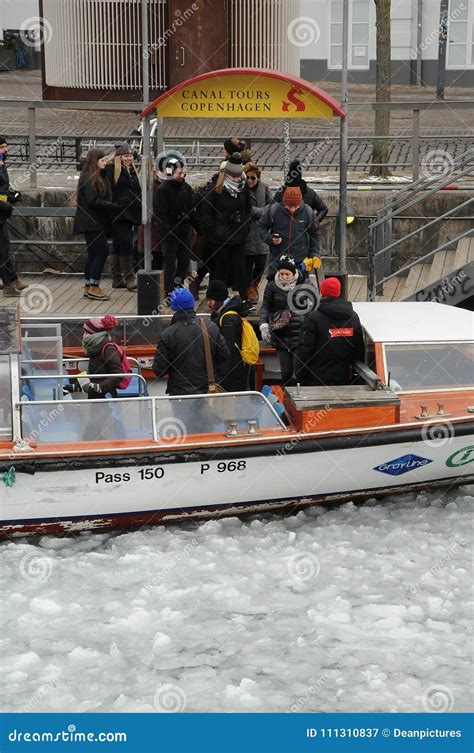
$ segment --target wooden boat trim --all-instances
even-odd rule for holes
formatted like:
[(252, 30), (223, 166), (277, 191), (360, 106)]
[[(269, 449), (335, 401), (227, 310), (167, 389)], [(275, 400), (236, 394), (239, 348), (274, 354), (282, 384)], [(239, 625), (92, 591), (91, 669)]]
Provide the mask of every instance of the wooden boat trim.
[[(424, 422), (418, 421), (395, 425), (393, 424), (380, 426), (362, 427), (354, 431), (349, 429), (306, 433), (296, 431), (278, 435), (270, 434), (258, 436), (233, 438), (206, 440), (164, 444), (135, 444), (136, 440), (125, 442), (121, 440), (106, 442), (94, 441), (94, 447), (84, 447), (79, 443), (48, 445), (48, 450), (38, 447), (27, 450), (14, 450), (12, 442), (9, 447), (8, 453), (0, 454), (0, 460), (9, 460), (16, 463), (21, 460), (52, 457), (66, 457), (75, 456), (104, 458), (105, 455), (135, 455), (141, 452), (156, 454), (180, 454), (198, 449), (203, 450), (217, 448), (235, 452), (241, 449), (259, 445), (270, 446), (281, 443), (285, 446), (295, 443), (291, 450), (299, 444), (312, 444), (312, 451), (324, 451), (322, 447), (314, 446), (313, 440), (350, 439), (361, 436), (367, 440), (376, 439), (376, 434), (381, 434), (385, 443), (389, 444), (404, 441), (402, 434), (417, 430), (421, 436), (424, 427), (446, 426), (446, 419), (441, 418)], [(474, 420), (472, 414), (449, 419), (451, 424), (458, 426), (466, 423), (466, 434), (473, 430)], [(391, 432), (394, 440), (387, 442), (387, 436)], [(414, 437), (410, 437), (405, 441), (410, 441)], [(373, 444), (380, 443), (376, 440)]]

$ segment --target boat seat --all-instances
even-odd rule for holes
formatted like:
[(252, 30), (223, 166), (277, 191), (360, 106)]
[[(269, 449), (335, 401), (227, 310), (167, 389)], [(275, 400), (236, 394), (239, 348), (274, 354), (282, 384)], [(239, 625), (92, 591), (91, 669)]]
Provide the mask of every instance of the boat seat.
[[(124, 398), (144, 396), (148, 396), (148, 390), (144, 386), (140, 379), (132, 379), (127, 388), (117, 390), (117, 396), (120, 398)], [(132, 366), (132, 373), (134, 374), (141, 375), (141, 369), (137, 366)], [(145, 391), (140, 394), (140, 382)]]

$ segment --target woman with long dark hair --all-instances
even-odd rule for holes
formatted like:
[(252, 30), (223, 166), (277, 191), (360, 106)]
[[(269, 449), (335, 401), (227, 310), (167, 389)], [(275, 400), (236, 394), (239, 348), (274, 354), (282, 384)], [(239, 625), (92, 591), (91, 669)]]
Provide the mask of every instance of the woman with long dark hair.
[(107, 236), (110, 231), (111, 216), (120, 209), (120, 205), (113, 203), (111, 186), (105, 174), (107, 159), (104, 151), (99, 149), (90, 149), (80, 175), (77, 193), (77, 209), (73, 229), (74, 234), (83, 233), (86, 239), (87, 255), (85, 270), (84, 297), (96, 300), (109, 300), (110, 296), (104, 293), (100, 287), (100, 281), (108, 253), (108, 247)]

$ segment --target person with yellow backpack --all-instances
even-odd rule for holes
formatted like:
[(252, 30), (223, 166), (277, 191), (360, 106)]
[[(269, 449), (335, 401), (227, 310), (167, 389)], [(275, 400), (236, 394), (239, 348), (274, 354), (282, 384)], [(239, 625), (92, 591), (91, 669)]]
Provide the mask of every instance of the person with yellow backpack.
[(207, 305), (211, 313), (211, 320), (217, 324), (225, 340), (231, 355), (229, 368), (220, 381), (221, 386), (227, 391), (232, 392), (244, 391), (248, 389), (249, 377), (249, 367), (257, 362), (259, 355), (259, 348), (258, 339), (252, 326), (246, 318), (249, 312), (249, 305), (243, 302), (239, 295), (230, 296), (227, 288), (221, 280), (211, 280), (206, 295)]

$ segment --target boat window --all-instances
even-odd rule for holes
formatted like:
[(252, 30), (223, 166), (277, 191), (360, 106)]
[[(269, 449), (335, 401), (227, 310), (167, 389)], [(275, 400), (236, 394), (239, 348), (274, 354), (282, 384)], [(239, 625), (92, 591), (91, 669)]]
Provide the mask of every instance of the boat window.
[[(62, 342), (60, 337), (38, 337), (24, 337), (22, 341), (22, 350), (20, 363), (22, 380), (22, 387), (27, 386), (31, 393), (31, 398), (35, 400), (47, 400), (52, 398), (57, 399), (62, 396), (62, 382), (52, 376), (62, 373)], [(30, 379), (38, 376), (45, 377), (41, 379)]]
[(283, 428), (280, 420), (261, 394), (255, 393), (234, 395), (222, 393), (214, 396), (205, 395), (201, 396), (165, 398), (156, 401), (156, 415), (157, 435), (165, 437), (175, 435), (184, 439), (187, 434), (220, 433), (228, 432), (232, 422), (237, 433), (244, 433), (249, 431), (249, 422), (255, 422), (255, 429)]
[(54, 402), (37, 404), (27, 401), (21, 403), (22, 436), (34, 443), (41, 444), (135, 439), (152, 440), (153, 436), (151, 407), (149, 401), (132, 400), (85, 400)]
[(11, 380), (10, 373), (9, 356), (5, 355), (0, 355), (0, 439), (11, 439), (12, 434), (11, 415)]
[(439, 342), (437, 343), (409, 343), (384, 345), (386, 373), (390, 373), (390, 387), (403, 391), (414, 391), (430, 389), (452, 389), (472, 386), (473, 380), (473, 342)]
[(172, 444), (180, 444), (191, 434), (225, 433), (244, 434), (254, 433), (260, 429), (286, 429), (274, 411), (260, 393), (239, 394), (235, 395), (223, 393), (215, 396), (206, 395), (187, 397), (131, 399), (50, 401), (38, 403), (24, 397), (20, 405), (23, 437), (37, 444), (141, 439), (148, 442), (154, 439), (166, 441)]

